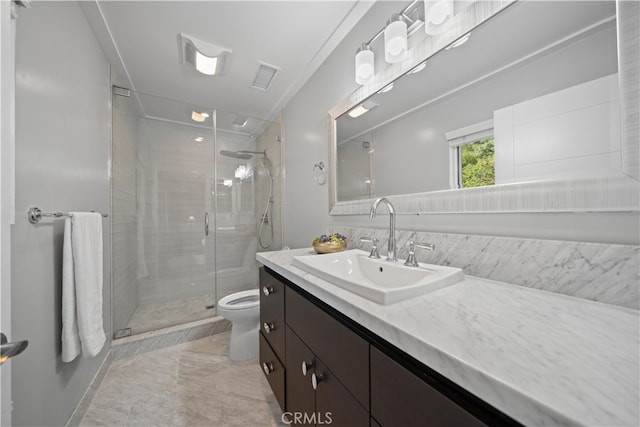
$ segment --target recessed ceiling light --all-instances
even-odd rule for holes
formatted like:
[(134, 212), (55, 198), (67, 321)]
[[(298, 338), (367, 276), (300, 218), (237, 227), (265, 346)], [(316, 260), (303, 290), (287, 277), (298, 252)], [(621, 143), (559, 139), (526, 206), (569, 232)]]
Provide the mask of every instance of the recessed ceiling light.
[(209, 114), (205, 112), (200, 112), (193, 110), (192, 113), (191, 118), (193, 121), (201, 123), (205, 121), (209, 116)]
[(194, 141), (198, 143), (200, 143), (204, 141), (204, 137), (200, 136), (199, 136), (195, 138), (194, 137)]

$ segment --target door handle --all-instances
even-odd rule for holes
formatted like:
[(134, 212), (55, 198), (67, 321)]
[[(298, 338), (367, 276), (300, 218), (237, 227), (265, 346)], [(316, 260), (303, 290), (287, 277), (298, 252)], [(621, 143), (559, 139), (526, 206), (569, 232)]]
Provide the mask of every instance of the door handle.
[(204, 224), (205, 236), (208, 236), (209, 234), (209, 213), (207, 212), (205, 212), (204, 219)]
[(26, 349), (28, 345), (28, 340), (9, 342), (5, 334), (0, 332), (0, 364), (4, 363), (8, 359), (12, 357), (16, 356), (21, 353)]

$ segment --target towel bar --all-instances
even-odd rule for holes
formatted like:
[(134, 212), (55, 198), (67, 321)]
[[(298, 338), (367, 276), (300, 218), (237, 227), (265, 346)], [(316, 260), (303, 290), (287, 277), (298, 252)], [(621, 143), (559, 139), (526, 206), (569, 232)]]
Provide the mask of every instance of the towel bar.
[[(49, 213), (42, 212), (40, 208), (34, 207), (30, 207), (27, 212), (27, 216), (30, 223), (36, 224), (40, 221), (42, 217), (51, 217), (58, 218), (66, 216), (72, 216), (72, 214), (70, 213), (57, 212)], [(104, 217), (108, 217), (108, 214), (100, 214)], [(94, 210), (90, 212), (95, 212)]]

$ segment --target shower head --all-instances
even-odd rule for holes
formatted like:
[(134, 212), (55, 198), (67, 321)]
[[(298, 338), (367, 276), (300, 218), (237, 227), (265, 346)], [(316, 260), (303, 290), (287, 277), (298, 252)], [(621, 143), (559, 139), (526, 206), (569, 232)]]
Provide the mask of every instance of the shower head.
[(220, 154), (224, 156), (229, 157), (240, 159), (245, 159), (243, 160), (251, 159), (253, 156), (251, 154), (243, 152), (238, 151), (220, 150)]
[(244, 150), (236, 151), (224, 150), (220, 150), (220, 154), (224, 156), (229, 157), (240, 159), (245, 159), (243, 160), (251, 159), (255, 155), (263, 155), (266, 159), (266, 151), (261, 152), (259, 151), (248, 151)]

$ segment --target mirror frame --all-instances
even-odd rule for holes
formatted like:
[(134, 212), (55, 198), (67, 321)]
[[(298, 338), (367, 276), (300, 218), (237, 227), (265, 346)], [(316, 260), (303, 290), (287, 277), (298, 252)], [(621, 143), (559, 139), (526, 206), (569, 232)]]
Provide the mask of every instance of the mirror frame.
[[(487, 213), (520, 212), (636, 212), (640, 210), (640, 179), (638, 171), (640, 164), (640, 143), (638, 135), (638, 82), (640, 77), (637, 65), (640, 60), (636, 53), (640, 50), (639, 36), (640, 3), (616, 0), (616, 12), (618, 40), (619, 88), (621, 98), (623, 172), (626, 176), (565, 180), (549, 180), (460, 189), (449, 189), (429, 192), (384, 196), (394, 203), (398, 213), (413, 215), (433, 213)], [(454, 18), (449, 30), (437, 36), (426, 37), (408, 52), (408, 57), (402, 62), (390, 65), (376, 75), (371, 83), (361, 86), (329, 111), (328, 129), (329, 143), (329, 215), (367, 215), (374, 198), (345, 201), (337, 201), (337, 144), (336, 119), (393, 81), (399, 78), (420, 63), (428, 59), (460, 37), (517, 2), (519, 0), (482, 0), (473, 3)], [(625, 39), (635, 44), (634, 49), (621, 48), (620, 41)], [(623, 52), (633, 52), (636, 56), (621, 57)]]

